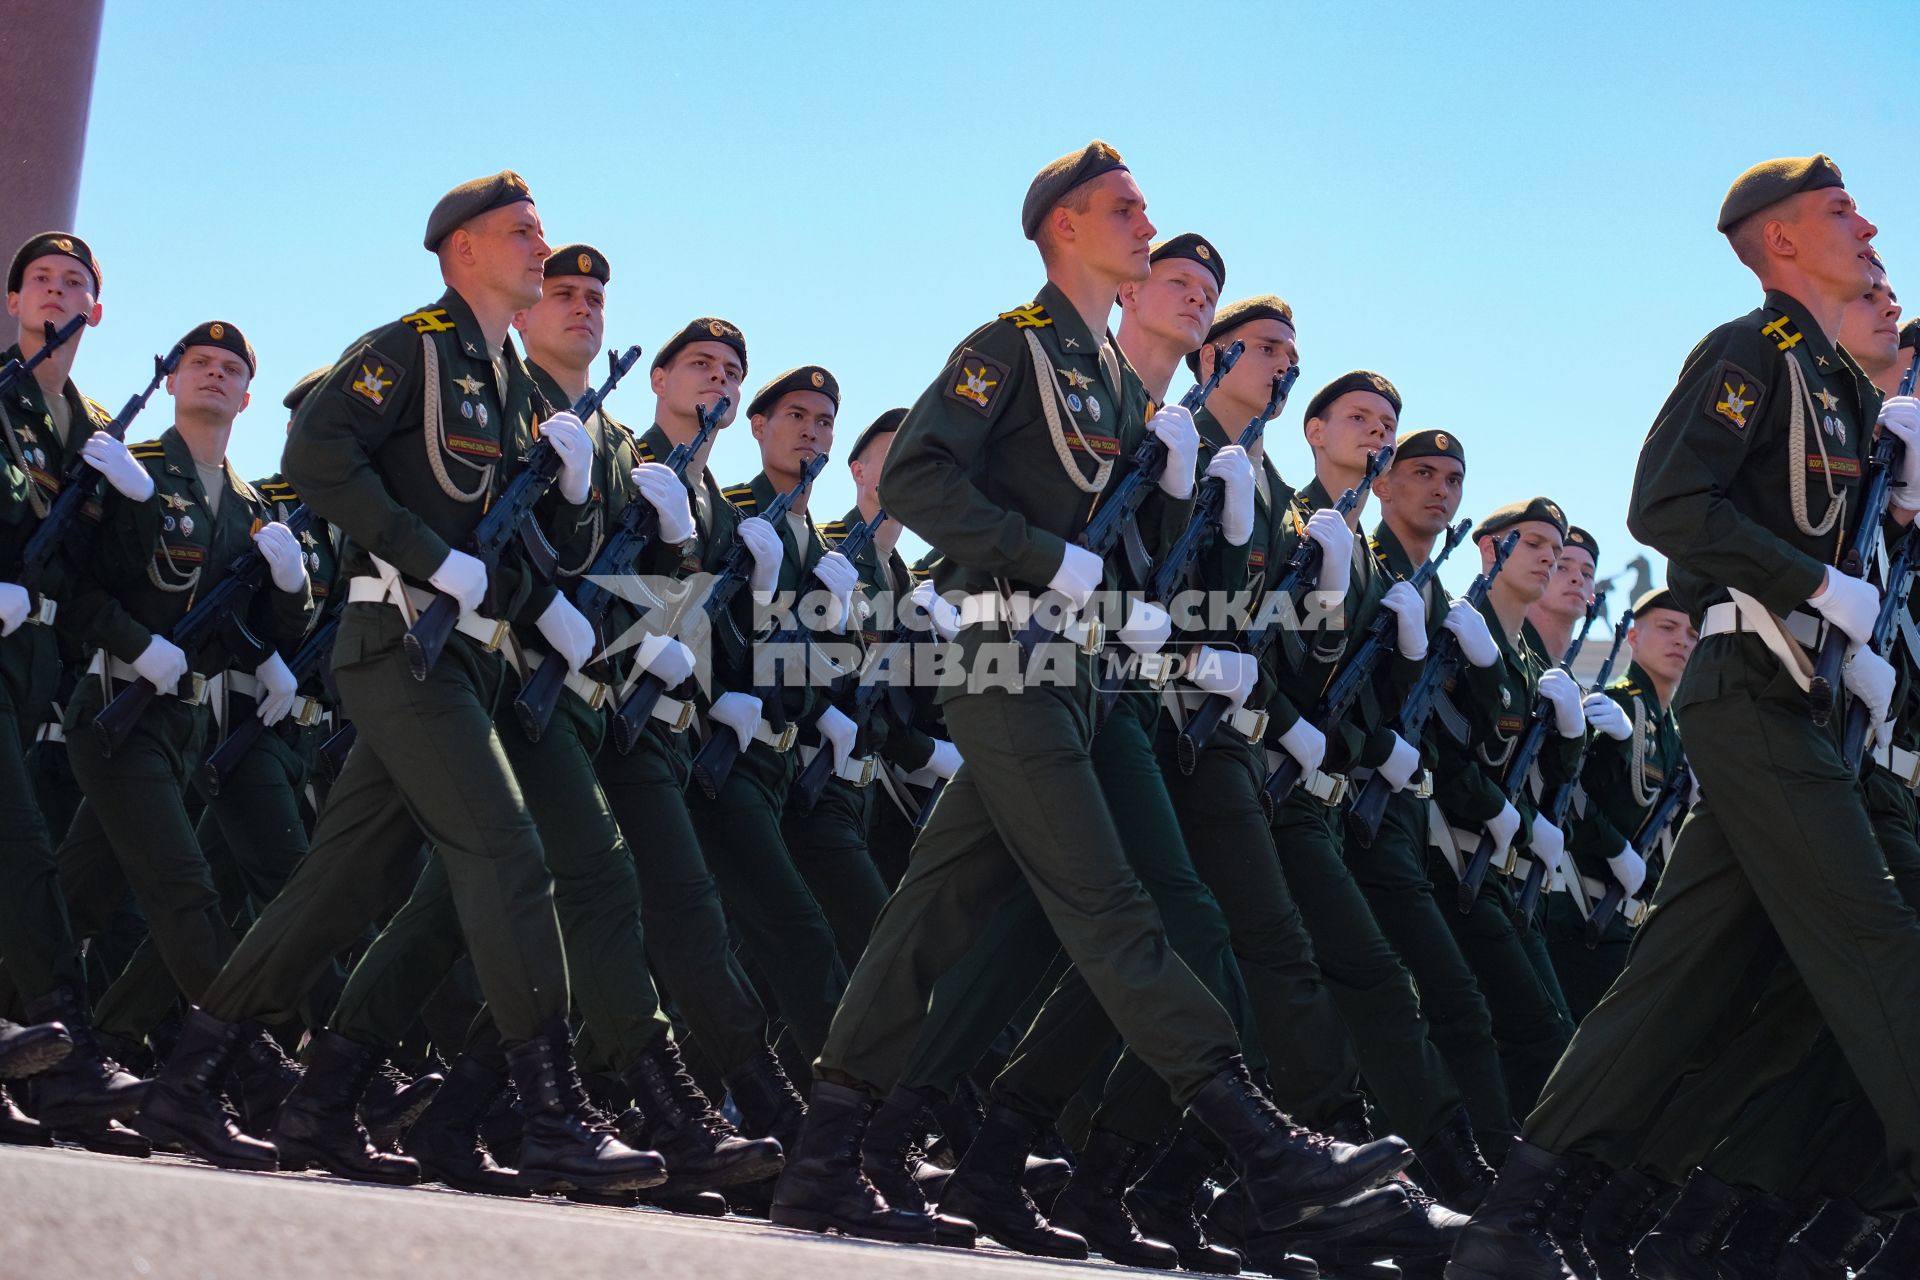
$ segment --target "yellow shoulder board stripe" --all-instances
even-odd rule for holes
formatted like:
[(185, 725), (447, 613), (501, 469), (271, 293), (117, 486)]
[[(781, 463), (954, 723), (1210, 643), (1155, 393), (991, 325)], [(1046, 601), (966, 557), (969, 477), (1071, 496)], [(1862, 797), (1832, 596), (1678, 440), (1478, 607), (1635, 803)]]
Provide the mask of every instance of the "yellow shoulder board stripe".
[(452, 330), (456, 327), (449, 317), (449, 312), (445, 308), (422, 309), (402, 317), (402, 323), (407, 323), (421, 333), (434, 333)]
[(636, 455), (642, 463), (652, 463), (658, 461), (650, 445), (644, 441), (636, 439), (634, 443)]
[(1031, 303), (1000, 314), (999, 319), (1011, 321), (1017, 329), (1047, 327), (1054, 323), (1039, 303)]
[(158, 457), (164, 456), (165, 449), (164, 441), (157, 439), (139, 443), (129, 446), (129, 452), (134, 456), (139, 458)]

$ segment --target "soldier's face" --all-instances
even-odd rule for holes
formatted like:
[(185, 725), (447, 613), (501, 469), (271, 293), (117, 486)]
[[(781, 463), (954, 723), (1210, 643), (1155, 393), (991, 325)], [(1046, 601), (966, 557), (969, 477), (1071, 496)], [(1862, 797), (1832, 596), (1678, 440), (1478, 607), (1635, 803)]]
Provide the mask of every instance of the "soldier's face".
[(1802, 270), (1815, 279), (1832, 285), (1845, 296), (1853, 297), (1871, 287), (1874, 267), (1863, 255), (1877, 232), (1877, 227), (1860, 214), (1851, 196), (1842, 188), (1830, 188), (1790, 197), (1791, 205), (1782, 221), (1786, 223)]
[(1893, 366), (1899, 359), (1899, 319), (1902, 311), (1882, 270), (1870, 267), (1871, 286), (1843, 309), (1838, 335), (1839, 344), (1855, 357), (1870, 376), (1876, 376)]
[[(1554, 567), (1562, 549), (1562, 537), (1555, 526), (1544, 521), (1525, 521), (1516, 526), (1519, 536), (1502, 569), (1497, 584), (1514, 597), (1530, 604), (1544, 596), (1552, 577)], [(1494, 537), (1485, 537), (1480, 540), (1483, 554), (1483, 569), (1492, 565)]]
[(1375, 481), (1374, 492), (1385, 507), (1390, 507), (1397, 519), (1422, 535), (1434, 536), (1444, 531), (1453, 520), (1461, 504), (1464, 488), (1464, 465), (1455, 458), (1431, 456), (1395, 463)]
[(897, 432), (889, 431), (872, 439), (859, 457), (850, 464), (858, 498), (864, 501), (871, 500), (876, 494), (885, 461)]
[(250, 373), (246, 363), (240, 356), (222, 347), (196, 345), (186, 349), (175, 371), (167, 380), (168, 391), (175, 397), (177, 413), (193, 415), (212, 415), (231, 419), (244, 409), (249, 400)]
[(1151, 243), (1156, 229), (1146, 216), (1146, 199), (1130, 173), (1118, 169), (1088, 183), (1087, 211), (1073, 214), (1075, 254), (1082, 265), (1116, 282), (1143, 281), (1151, 276)]
[(1152, 264), (1148, 280), (1124, 288), (1123, 305), (1142, 328), (1178, 347), (1182, 355), (1198, 348), (1212, 324), (1219, 296), (1212, 274), (1187, 258), (1171, 258)]
[(1332, 466), (1344, 469), (1364, 469), (1369, 454), (1394, 438), (1398, 417), (1390, 401), (1373, 391), (1351, 391), (1340, 396), (1323, 410), (1322, 416), (1307, 420), (1304, 429), (1308, 444)]
[(1555, 563), (1552, 578), (1542, 607), (1550, 607), (1553, 612), (1565, 615), (1583, 614), (1592, 602), (1595, 566), (1591, 556), (1583, 549), (1564, 546)]
[(598, 280), (590, 276), (560, 276), (545, 278), (541, 299), (515, 319), (526, 340), (529, 352), (537, 359), (558, 357), (565, 366), (577, 369), (589, 365), (603, 346), (605, 290)]
[(32, 260), (23, 271), (20, 291), (7, 293), (7, 313), (18, 320), (23, 330), (39, 332), (44, 324), (51, 322), (57, 329), (76, 316), (86, 315), (88, 325), (98, 325), (101, 314), (92, 275), (77, 259), (65, 254), (51, 254)]
[(836, 411), (833, 401), (819, 391), (794, 391), (781, 396), (764, 416), (751, 418), (753, 436), (760, 442), (763, 467), (770, 475), (795, 475), (817, 455), (829, 453), (831, 449)]
[(551, 251), (545, 239), (537, 210), (531, 201), (520, 201), (482, 215), (455, 232), (467, 237), (463, 252), (469, 256), (480, 281), (518, 308), (529, 308), (540, 298), (543, 286), (545, 262)]
[(1635, 619), (1629, 630), (1627, 642), (1636, 663), (1656, 677), (1671, 683), (1678, 680), (1698, 640), (1698, 634), (1685, 614), (1676, 609), (1651, 609)]
[(728, 396), (731, 402), (720, 423), (723, 427), (734, 420), (741, 406), (741, 385), (744, 375), (743, 363), (734, 348), (723, 342), (693, 342), (679, 350), (671, 362), (652, 373), (653, 391), (672, 412), (691, 416), (701, 404), (710, 406), (722, 396)]
[[(1223, 378), (1216, 394), (1224, 393), (1223, 399), (1235, 405), (1250, 406), (1248, 415), (1264, 406), (1270, 396), (1273, 379), (1291, 369), (1298, 359), (1293, 327), (1274, 318), (1261, 318), (1219, 336), (1213, 345), (1223, 352), (1236, 340), (1245, 344), (1239, 359)], [(1236, 434), (1245, 423), (1224, 421), (1227, 431)], [(1203, 363), (1203, 373), (1211, 369), (1211, 360)]]

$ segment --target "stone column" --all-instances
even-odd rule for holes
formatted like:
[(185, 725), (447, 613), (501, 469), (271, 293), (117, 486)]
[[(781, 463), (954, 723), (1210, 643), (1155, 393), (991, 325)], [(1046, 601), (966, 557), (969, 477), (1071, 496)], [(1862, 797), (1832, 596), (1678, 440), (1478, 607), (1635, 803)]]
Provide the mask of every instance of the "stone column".
[[(17, 0), (8, 4), (0, 34), (0, 271), (29, 236), (52, 228), (87, 234), (84, 228), (73, 226), (104, 0)], [(105, 261), (111, 261), (112, 248), (95, 244)], [(12, 322), (0, 319), (10, 331)]]

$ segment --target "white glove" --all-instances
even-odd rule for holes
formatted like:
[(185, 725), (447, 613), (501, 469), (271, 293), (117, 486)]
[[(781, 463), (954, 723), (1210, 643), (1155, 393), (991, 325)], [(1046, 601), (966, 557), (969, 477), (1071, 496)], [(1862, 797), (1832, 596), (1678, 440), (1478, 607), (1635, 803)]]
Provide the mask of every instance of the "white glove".
[(1395, 733), (1394, 744), (1389, 756), (1377, 769), (1377, 773), (1385, 778), (1394, 793), (1402, 792), (1421, 771), (1421, 756), (1419, 750)]
[(1104, 563), (1100, 557), (1080, 546), (1067, 543), (1061, 564), (1048, 584), (1049, 589), (1065, 595), (1074, 609), (1084, 608), (1094, 591), (1100, 586), (1103, 579)]
[(252, 537), (269, 567), (270, 574), (275, 587), (286, 593), (299, 593), (305, 589), (307, 578), (305, 558), (297, 538), (286, 524), (276, 521), (263, 525)]
[(1214, 453), (1205, 470), (1206, 476), (1220, 479), (1225, 487), (1220, 516), (1221, 531), (1226, 541), (1235, 547), (1245, 545), (1252, 536), (1254, 521), (1254, 474), (1251, 461), (1243, 448), (1237, 444), (1224, 446)]
[(1306, 521), (1306, 535), (1320, 546), (1323, 554), (1319, 570), (1318, 588), (1323, 592), (1344, 594), (1350, 581), (1352, 570), (1353, 533), (1341, 515), (1330, 507), (1314, 512)]
[(924, 767), (940, 778), (950, 780), (963, 762), (960, 751), (949, 741), (936, 739), (929, 761)]
[(657, 514), (660, 535), (665, 541), (676, 545), (687, 541), (695, 535), (696, 529), (687, 489), (670, 466), (662, 463), (644, 463), (631, 470), (630, 478), (634, 486)]
[(581, 421), (570, 412), (560, 412), (539, 423), (539, 433), (553, 448), (560, 461), (560, 471), (556, 483), (563, 499), (574, 506), (587, 502), (591, 490), (593, 446)]
[(0, 636), (10, 635), (22, 625), (29, 613), (31, 604), (30, 595), (25, 588), (13, 583), (0, 583)]
[(1557, 874), (1566, 861), (1564, 834), (1542, 815), (1536, 814), (1530, 827), (1529, 852), (1533, 857), (1544, 865), (1550, 877)]
[(1548, 699), (1552, 706), (1556, 728), (1562, 737), (1579, 738), (1586, 732), (1579, 685), (1565, 670), (1555, 666), (1543, 673), (1538, 682), (1537, 692)]
[(642, 640), (636, 654), (636, 665), (657, 678), (666, 689), (676, 688), (692, 674), (696, 664), (692, 650), (678, 640), (666, 635), (654, 633)]
[(915, 586), (910, 593), (910, 599), (926, 612), (939, 639), (950, 641), (957, 636), (960, 626), (960, 614), (958, 608), (941, 596), (931, 580), (924, 580)]
[(1304, 770), (1311, 772), (1319, 769), (1325, 758), (1326, 748), (1325, 735), (1302, 716), (1279, 739), (1280, 745), (1301, 764)]
[(1645, 883), (1647, 867), (1643, 858), (1628, 845), (1623, 845), (1621, 852), (1608, 858), (1607, 863), (1615, 880), (1619, 883), (1628, 898), (1634, 897)]
[(1863, 579), (1852, 577), (1830, 568), (1827, 572), (1822, 589), (1808, 599), (1807, 603), (1842, 631), (1857, 645), (1866, 643), (1871, 637), (1881, 602), (1879, 589)]
[(438, 591), (454, 599), (458, 604), (462, 613), (472, 613), (478, 610), (486, 596), (488, 576), (485, 563), (455, 548), (429, 578), (429, 583)]
[(1144, 600), (1134, 599), (1129, 602), (1127, 617), (1118, 634), (1121, 641), (1137, 653), (1144, 656), (1159, 652), (1171, 635), (1172, 623), (1171, 616), (1165, 609)]
[(85, 462), (106, 477), (110, 484), (123, 495), (134, 502), (144, 502), (153, 496), (155, 487), (153, 479), (139, 462), (133, 458), (125, 443), (103, 431), (94, 431), (82, 446), (82, 456)]
[(578, 672), (593, 655), (594, 635), (589, 622), (562, 592), (556, 592), (551, 602), (536, 621), (536, 627), (558, 656), (565, 660), (570, 670)]
[(811, 571), (813, 576), (825, 586), (832, 596), (837, 607), (831, 630), (844, 631), (850, 612), (851, 596), (859, 580), (858, 571), (844, 555), (837, 551), (829, 551), (818, 560)]
[(1496, 855), (1503, 854), (1510, 846), (1519, 829), (1520, 816), (1517, 810), (1510, 802), (1505, 802), (1500, 812), (1486, 822), (1485, 826), (1487, 833), (1494, 839)]
[(1877, 738), (1879, 726), (1887, 720), (1896, 681), (1896, 671), (1888, 661), (1868, 648), (1860, 647), (1850, 653), (1843, 666), (1843, 684), (1847, 691), (1864, 702), (1870, 711)]
[(1920, 510), (1920, 399), (1910, 396), (1894, 396), (1884, 402), (1878, 419), (1879, 425), (1900, 440), (1905, 447), (1892, 479), (1890, 501), (1895, 508), (1911, 511)]
[(1384, 594), (1380, 604), (1395, 615), (1396, 627), (1396, 648), (1403, 658), (1413, 661), (1424, 660), (1428, 650), (1428, 638), (1426, 628), (1426, 605), (1418, 590), (1409, 582), (1401, 581), (1393, 584)]
[(752, 695), (739, 692), (726, 692), (715, 700), (709, 712), (709, 719), (732, 729), (738, 738), (742, 752), (749, 748), (761, 718), (762, 700)]
[(184, 652), (164, 637), (153, 635), (146, 647), (132, 663), (138, 674), (162, 694), (172, 694), (188, 673), (188, 663)]
[(1581, 705), (1588, 725), (1606, 735), (1620, 741), (1626, 741), (1632, 737), (1632, 726), (1624, 710), (1617, 701), (1597, 690), (1585, 696)]
[(1160, 489), (1174, 499), (1184, 500), (1192, 496), (1199, 439), (1190, 411), (1177, 403), (1160, 408), (1147, 423), (1147, 430), (1167, 447), (1166, 464), (1158, 481)]
[(1442, 624), (1443, 628), (1455, 636), (1462, 653), (1470, 664), (1477, 668), (1489, 668), (1498, 661), (1498, 650), (1484, 617), (1470, 602), (1462, 598), (1453, 601)]
[(255, 678), (260, 682), (261, 690), (257, 700), (256, 715), (269, 728), (286, 716), (291, 709), (297, 692), (297, 681), (279, 654), (273, 653), (253, 671)]
[(737, 539), (746, 545), (754, 561), (750, 577), (750, 589), (763, 602), (771, 599), (777, 586), (784, 553), (778, 534), (770, 523), (763, 518), (756, 516), (741, 521), (736, 530)]
[(858, 730), (856, 725), (836, 707), (828, 705), (816, 721), (816, 727), (833, 751), (835, 768), (843, 766), (851, 753)]
[(1241, 709), (1257, 685), (1259, 672), (1258, 660), (1251, 654), (1202, 646), (1197, 654), (1190, 683), (1209, 694), (1226, 696), (1235, 710)]

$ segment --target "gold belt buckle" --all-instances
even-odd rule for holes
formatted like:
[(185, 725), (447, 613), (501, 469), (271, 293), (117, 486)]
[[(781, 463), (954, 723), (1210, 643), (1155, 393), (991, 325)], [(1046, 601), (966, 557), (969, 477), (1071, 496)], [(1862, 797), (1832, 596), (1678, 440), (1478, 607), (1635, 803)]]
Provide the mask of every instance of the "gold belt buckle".
[(58, 608), (57, 601), (41, 596), (33, 612), (25, 621), (31, 625), (53, 625)]
[(1638, 900), (1628, 900), (1622, 911), (1622, 915), (1630, 928), (1638, 928), (1644, 921), (1648, 913), (1649, 908), (1647, 904)]
[(1427, 769), (1422, 769), (1413, 787), (1413, 794), (1416, 799), (1425, 800), (1432, 798), (1433, 790), (1432, 771)]
[(1251, 743), (1258, 744), (1264, 740), (1270, 717), (1269, 711), (1264, 710), (1256, 712), (1253, 727), (1245, 732), (1244, 736)]
[(292, 721), (299, 727), (311, 727), (320, 721), (325, 710), (317, 700), (308, 696), (302, 695), (296, 698), (291, 714)]
[(199, 706), (205, 702), (208, 679), (203, 673), (189, 671), (189, 676), (191, 693), (185, 698), (179, 699), (188, 705)]
[(1344, 775), (1326, 775), (1331, 779), (1332, 785), (1329, 795), (1322, 802), (1328, 807), (1335, 807), (1343, 802), (1349, 786), (1349, 778)]
[(1098, 617), (1089, 617), (1084, 622), (1085, 633), (1080, 645), (1081, 652), (1088, 655), (1096, 654), (1101, 650), (1104, 640), (1104, 628)]
[(678, 714), (672, 719), (667, 721), (671, 732), (676, 733), (684, 732), (691, 724), (694, 713), (694, 705), (692, 699), (680, 700)]
[(798, 726), (789, 722), (774, 742), (770, 744), (776, 752), (785, 754), (791, 751), (797, 739)]
[(851, 780), (856, 788), (866, 788), (872, 783), (875, 772), (875, 758), (870, 755), (860, 759), (861, 770), (859, 778)]
[(1510, 842), (1505, 853), (1495, 862), (1495, 867), (1502, 875), (1511, 876), (1515, 874), (1519, 859), (1519, 854), (1515, 845)]
[(493, 630), (490, 638), (483, 642), (484, 651), (491, 653), (497, 651), (505, 641), (510, 631), (510, 624), (505, 619), (492, 620)]
[(590, 710), (599, 711), (608, 701), (609, 689), (605, 682), (593, 681), (591, 695), (586, 701)]

